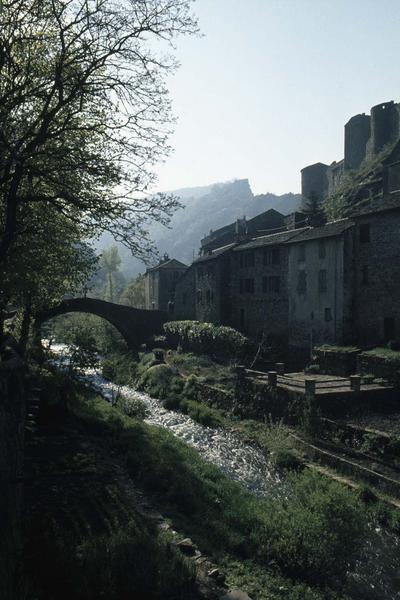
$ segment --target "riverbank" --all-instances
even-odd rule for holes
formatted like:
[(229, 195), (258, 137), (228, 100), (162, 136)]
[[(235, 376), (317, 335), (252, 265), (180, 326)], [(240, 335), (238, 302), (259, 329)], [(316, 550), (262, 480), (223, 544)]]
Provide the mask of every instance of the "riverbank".
[[(109, 559), (99, 551), (101, 547), (115, 547), (111, 542), (104, 543), (104, 535), (113, 536), (121, 526), (126, 535), (122, 554), (129, 561), (135, 553), (128, 550), (135, 544), (126, 526), (126, 511), (135, 513), (132, 497), (110, 491), (112, 500), (103, 501), (105, 491), (104, 478), (107, 473), (117, 473), (147, 495), (158, 509), (182, 535), (190, 537), (203, 553), (213, 558), (225, 571), (228, 585), (242, 587), (259, 599), (302, 598), (312, 600), (343, 597), (326, 588), (329, 578), (338, 578), (336, 555), (353, 549), (361, 533), (358, 508), (348, 494), (336, 486), (322, 484), (317, 477), (305, 477), (295, 485), (292, 492), (301, 503), (288, 502), (282, 497), (260, 500), (223, 475), (220, 469), (202, 460), (195, 451), (164, 430), (147, 424), (137, 417), (128, 417), (88, 390), (61, 400), (67, 414), (60, 415), (53, 402), (51, 427), (42, 433), (46, 459), (38, 452), (32, 490), (33, 497), (38, 494), (32, 505), (40, 512), (33, 515), (34, 546), (43, 535), (43, 521), (52, 524), (45, 548), (49, 548), (44, 561), (40, 556), (42, 567), (33, 569), (49, 585), (63, 580), (61, 570), (65, 564), (73, 574), (78, 566), (95, 564), (97, 568)], [(183, 567), (175, 568), (173, 561), (170, 568), (184, 574), (175, 585), (186, 586), (185, 591), (176, 593), (175, 597), (189, 598), (190, 574)], [(118, 567), (120, 553), (116, 552), (117, 559), (109, 564), (106, 570), (109, 589), (118, 587), (113, 578), (125, 571)], [(323, 511), (332, 510), (332, 503), (346, 529), (331, 529)], [(89, 538), (97, 549), (94, 563), (82, 550), (88, 548)], [(61, 487), (58, 494), (51, 491), (44, 505), (40, 494), (42, 484), (42, 491)], [(329, 530), (319, 528), (322, 519), (323, 528), (329, 527), (330, 545), (323, 547), (317, 541), (325, 538)], [(97, 515), (98, 506), (109, 530), (105, 533)], [(66, 444), (68, 456), (58, 453), (61, 438)], [(64, 476), (69, 487), (71, 479), (75, 482), (70, 493), (65, 496)], [(103, 485), (93, 486), (91, 478), (102, 475)], [(169, 597), (165, 593), (150, 587), (154, 597)], [(81, 596), (66, 586), (70, 598), (95, 596)], [(50, 540), (60, 542), (62, 549), (48, 546)], [(114, 511), (125, 513), (119, 526)], [(52, 598), (49, 588), (39, 597)], [(153, 555), (161, 557), (164, 546), (161, 542), (161, 549)], [(104, 583), (102, 574), (93, 588)], [(89, 568), (84, 572), (93, 574), (96, 570)], [(315, 511), (315, 520), (307, 518)], [(141, 530), (136, 519), (136, 531)]]

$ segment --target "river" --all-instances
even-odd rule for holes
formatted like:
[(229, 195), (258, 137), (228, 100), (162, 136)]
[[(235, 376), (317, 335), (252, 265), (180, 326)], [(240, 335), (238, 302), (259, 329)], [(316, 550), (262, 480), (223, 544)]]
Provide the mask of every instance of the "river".
[[(83, 377), (87, 381), (104, 396), (112, 401), (118, 392), (128, 399), (141, 400), (149, 411), (145, 420), (149, 424), (165, 428), (191, 446), (206, 460), (218, 466), (230, 478), (238, 482), (258, 496), (286, 494), (284, 483), (271, 467), (263, 453), (255, 447), (245, 442), (238, 436), (221, 428), (210, 428), (199, 424), (186, 415), (164, 408), (160, 401), (126, 386), (118, 386), (103, 378), (97, 370), (88, 369)], [(345, 590), (350, 597), (356, 600), (400, 600), (400, 541), (397, 536), (371, 526), (368, 538), (360, 551), (356, 566), (348, 575)], [(50, 349), (57, 354), (59, 364), (65, 360), (66, 347), (62, 344), (53, 344)]]

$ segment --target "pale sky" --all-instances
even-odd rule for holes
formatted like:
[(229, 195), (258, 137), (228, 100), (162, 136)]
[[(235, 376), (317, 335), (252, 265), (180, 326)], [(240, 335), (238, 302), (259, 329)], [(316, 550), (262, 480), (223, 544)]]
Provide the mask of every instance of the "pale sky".
[(389, 100), (400, 101), (400, 0), (197, 0), (194, 6), (204, 38), (189, 37), (179, 40), (177, 54), (182, 66), (169, 82), (174, 113), (179, 119), (170, 142), (175, 151), (158, 170), (159, 179), (158, 190), (168, 190), (248, 177), (254, 193), (271, 193), (300, 192), (300, 168), (318, 161), (329, 163), (343, 158), (343, 126), (352, 115), (369, 111), (371, 106)]

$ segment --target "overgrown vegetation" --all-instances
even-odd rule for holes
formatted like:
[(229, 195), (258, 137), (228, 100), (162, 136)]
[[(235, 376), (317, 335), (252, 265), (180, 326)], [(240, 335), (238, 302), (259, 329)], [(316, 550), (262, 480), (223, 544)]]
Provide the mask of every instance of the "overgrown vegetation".
[(231, 358), (241, 356), (246, 350), (248, 346), (248, 342), (247, 338), (233, 328), (194, 321), (173, 321), (165, 324), (164, 329), (169, 347), (176, 348), (179, 346), (185, 351), (192, 352), (199, 354), (206, 354), (218, 357), (229, 357)]
[[(277, 571), (296, 580), (300, 577), (315, 585), (325, 586), (331, 577), (342, 577), (348, 562), (365, 534), (365, 523), (361, 506), (355, 496), (349, 491), (310, 472), (288, 476), (282, 493), (263, 500), (258, 500), (239, 485), (227, 479), (218, 468), (201, 460), (197, 453), (164, 430), (148, 426), (136, 420), (123, 417), (98, 397), (92, 397), (88, 400), (75, 404), (74, 410), (89, 432), (97, 432), (105, 443), (111, 443), (126, 460), (127, 468), (133, 480), (159, 500), (163, 508), (180, 528), (189, 534), (204, 551), (215, 556), (227, 555), (240, 560), (248, 556), (251, 563), (268, 570), (268, 565), (275, 564), (270, 576)], [(315, 597), (327, 598), (316, 588)], [(288, 580), (288, 593), (284, 597), (289, 598), (292, 585)]]

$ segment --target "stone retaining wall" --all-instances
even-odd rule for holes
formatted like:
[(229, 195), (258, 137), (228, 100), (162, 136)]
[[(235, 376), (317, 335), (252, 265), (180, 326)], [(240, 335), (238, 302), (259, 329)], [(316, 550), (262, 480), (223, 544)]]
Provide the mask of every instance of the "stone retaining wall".
[(322, 373), (343, 376), (348, 376), (356, 373), (357, 365), (357, 357), (361, 351), (358, 348), (353, 351), (344, 351), (329, 349), (322, 347), (318, 347), (313, 350)]

